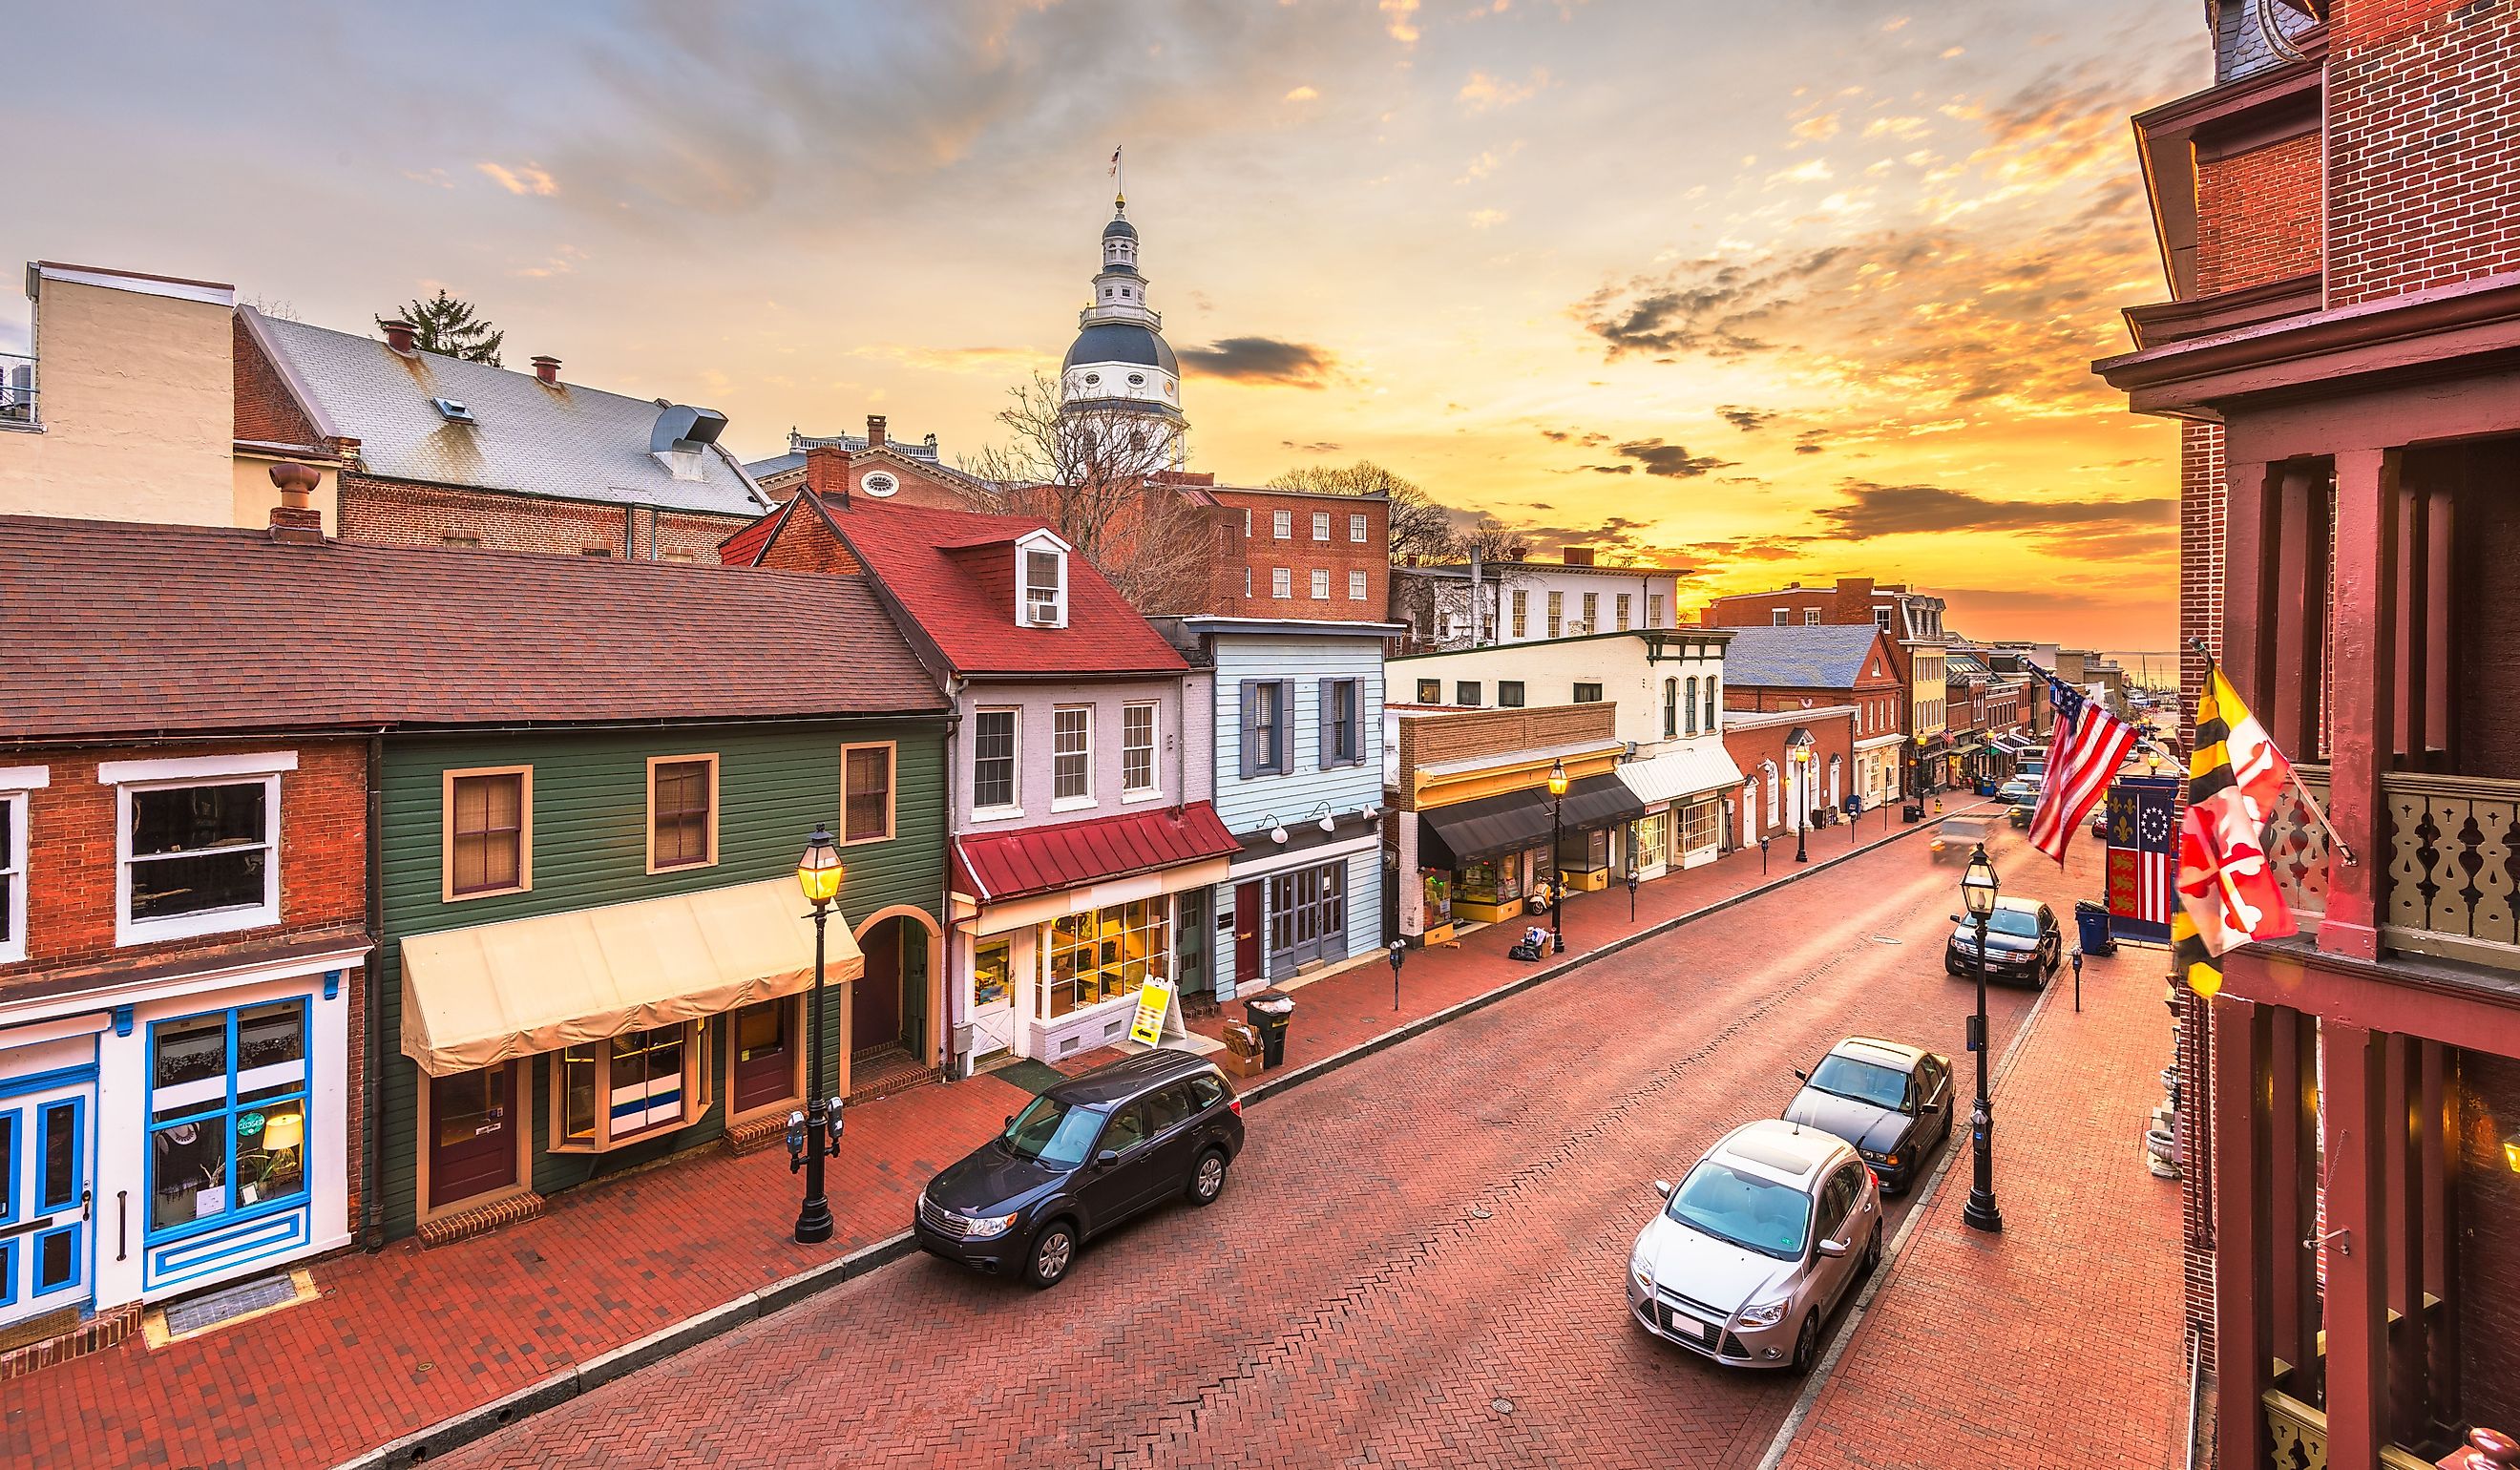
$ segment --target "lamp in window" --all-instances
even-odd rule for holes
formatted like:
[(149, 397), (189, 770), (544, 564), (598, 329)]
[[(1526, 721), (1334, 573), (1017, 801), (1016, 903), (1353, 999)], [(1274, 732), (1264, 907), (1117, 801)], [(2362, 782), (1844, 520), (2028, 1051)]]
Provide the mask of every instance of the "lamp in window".
[(2503, 1141), (2502, 1148), (2506, 1163), (2513, 1172), (2520, 1173), (2520, 1136)]
[(261, 1136), (262, 1148), (266, 1153), (275, 1154), (297, 1148), (303, 1141), (303, 1113), (274, 1113), (267, 1116)]

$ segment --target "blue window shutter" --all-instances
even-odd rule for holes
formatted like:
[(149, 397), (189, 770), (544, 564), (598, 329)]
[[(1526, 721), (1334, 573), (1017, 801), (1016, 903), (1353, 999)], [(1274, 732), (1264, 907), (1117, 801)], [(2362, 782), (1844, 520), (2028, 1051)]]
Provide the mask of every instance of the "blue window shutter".
[(1336, 680), (1323, 679), (1317, 684), (1317, 769), (1328, 770), (1338, 764), (1334, 728), (1336, 716)]
[(1291, 774), (1294, 769), (1292, 754), (1292, 736), (1295, 724), (1294, 712), (1295, 683), (1291, 680), (1282, 680), (1279, 682), (1280, 696), (1277, 704), (1280, 726), (1277, 742), (1277, 759), (1276, 773), (1282, 775)]
[(1258, 774), (1258, 694), (1259, 681), (1245, 680), (1239, 682), (1239, 751), (1238, 774), (1241, 779), (1249, 780)]

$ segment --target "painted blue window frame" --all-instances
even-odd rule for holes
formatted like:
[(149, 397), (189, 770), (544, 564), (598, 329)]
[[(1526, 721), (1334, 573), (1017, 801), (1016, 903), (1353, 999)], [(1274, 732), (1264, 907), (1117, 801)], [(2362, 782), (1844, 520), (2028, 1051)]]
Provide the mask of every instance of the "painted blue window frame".
[(58, 1108), (68, 1107), (72, 1114), (71, 1142), (70, 1193), (57, 1199), (41, 1193), (41, 1180), (37, 1182), (33, 1213), (48, 1214), (80, 1206), (80, 1180), (86, 1178), (87, 1099), (83, 1094), (65, 1098), (48, 1099), (33, 1106), (34, 1119), (27, 1141), (34, 1149), (39, 1172), (45, 1162), (43, 1143), (47, 1136), (45, 1115)]
[[(0, 1227), (16, 1224), (22, 1219), (24, 1202), (18, 1187), (17, 1176), (20, 1160), (17, 1148), (20, 1131), (20, 1110), (12, 1109), (0, 1112)], [(7, 1298), (0, 1298), (0, 1305), (5, 1305)]]
[[(152, 1141), (145, 1151), (144, 1240), (150, 1247), (232, 1226), (240, 1223), (310, 1207), (313, 1183), (308, 1169), (314, 1122), (311, 1091), (315, 1069), (312, 1006), (305, 997), (295, 997), (285, 1002), (263, 1002), (163, 1019), (150, 1024), (148, 1051), (148, 1094), (154, 1098), (159, 1038), (164, 1028), (215, 1015), (224, 1016), (226, 1031), (226, 1084), (223, 1101), (174, 1118), (158, 1119), (153, 1102), (143, 1100), (147, 1135)], [(299, 1188), (292, 1195), (240, 1208), (235, 1205), (238, 1178), (235, 1122), (238, 1113), (239, 1037), (242, 1012), (275, 1003), (293, 1003), (298, 1010), (305, 1075), (295, 1092), (258, 1099), (249, 1108), (259, 1111), (292, 1101), (302, 1103), (303, 1138), (299, 1146)], [(201, 1122), (216, 1118), (226, 1131), (228, 1208), (217, 1215), (162, 1228), (155, 1225), (157, 1155), (153, 1140), (159, 1130), (186, 1122)]]

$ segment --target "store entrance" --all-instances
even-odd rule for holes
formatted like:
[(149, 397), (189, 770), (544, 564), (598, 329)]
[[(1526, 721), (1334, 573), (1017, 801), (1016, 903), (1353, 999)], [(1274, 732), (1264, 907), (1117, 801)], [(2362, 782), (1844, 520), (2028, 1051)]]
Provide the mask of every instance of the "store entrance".
[(512, 1186), (518, 1182), (518, 1130), (524, 1122), (516, 1102), (517, 1061), (498, 1066), (430, 1079), (430, 1141), (428, 1208), (437, 1210), (452, 1203)]
[(96, 1087), (91, 1079), (15, 1096), (0, 1103), (0, 1326), (86, 1302), (93, 1296), (90, 1220), (92, 1154), (90, 1127)]

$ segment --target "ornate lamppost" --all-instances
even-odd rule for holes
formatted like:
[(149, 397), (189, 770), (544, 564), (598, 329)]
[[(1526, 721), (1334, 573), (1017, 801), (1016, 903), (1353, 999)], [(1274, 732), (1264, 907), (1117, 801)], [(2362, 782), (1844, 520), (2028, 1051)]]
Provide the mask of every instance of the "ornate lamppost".
[(816, 935), (814, 981), (810, 1001), (808, 1105), (804, 1114), (791, 1115), (788, 1138), (791, 1174), (801, 1167), (805, 1173), (805, 1193), (792, 1233), (797, 1243), (812, 1244), (830, 1239), (833, 1232), (833, 1222), (826, 1192), (825, 1159), (837, 1151), (839, 1098), (824, 1099), (826, 934), (829, 915), (845, 874), (828, 827), (818, 824), (799, 862), (796, 875), (804, 896), (812, 905)]
[(1812, 759), (1812, 747), (1808, 744), (1797, 744), (1789, 751), (1794, 774), (1797, 816), (1797, 850), (1794, 861), (1808, 864), (1807, 834), (1811, 819), (1810, 766)]
[(1962, 1216), (1971, 1228), (1998, 1233), (2003, 1228), (1994, 1190), (1992, 1148), (1992, 1107), (1989, 1091), (1986, 945), (1991, 917), (1997, 907), (2000, 883), (1982, 843), (1975, 848), (1961, 882), (1965, 911), (1974, 923), (1976, 942), (1976, 1012), (1970, 1024), (1970, 1047), (1976, 1054), (1977, 1089), (1972, 1113), (1974, 1181)]
[(1551, 913), (1552, 936), (1552, 953), (1562, 954), (1564, 950), (1561, 915), (1563, 873), (1559, 853), (1562, 800), (1568, 786), (1568, 778), (1561, 758), (1552, 761), (1548, 780), (1548, 788), (1552, 796), (1551, 891)]

